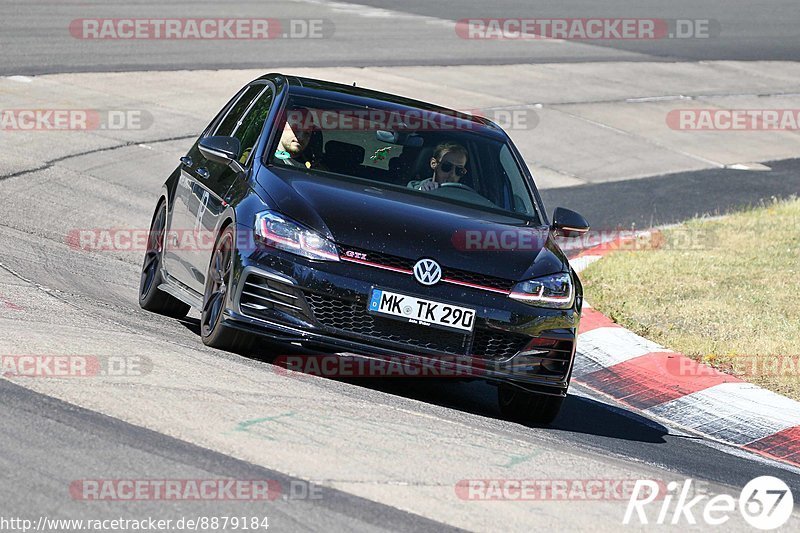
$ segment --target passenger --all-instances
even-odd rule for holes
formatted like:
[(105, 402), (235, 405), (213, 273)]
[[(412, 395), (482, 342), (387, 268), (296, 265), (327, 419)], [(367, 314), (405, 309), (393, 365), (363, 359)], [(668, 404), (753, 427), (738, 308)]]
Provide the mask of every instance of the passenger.
[(307, 108), (297, 108), (288, 111), (287, 118), (275, 155), (275, 161), (297, 168), (310, 168), (314, 165), (315, 159), (314, 155), (306, 151), (314, 133), (319, 130), (313, 115)]
[(444, 183), (457, 183), (468, 173), (465, 167), (467, 163), (468, 155), (467, 149), (456, 143), (448, 142), (437, 145), (430, 161), (430, 166), (432, 170), (432, 176), (426, 179), (408, 182), (407, 188), (425, 191), (434, 190)]

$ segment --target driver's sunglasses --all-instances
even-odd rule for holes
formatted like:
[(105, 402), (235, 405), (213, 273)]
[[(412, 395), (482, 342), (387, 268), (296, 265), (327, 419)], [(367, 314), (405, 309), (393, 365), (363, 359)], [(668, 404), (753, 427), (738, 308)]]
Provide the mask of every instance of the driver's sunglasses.
[(440, 162), (439, 167), (445, 173), (450, 173), (455, 166), (455, 171), (457, 175), (462, 177), (466, 175), (468, 171), (464, 166), (457, 166), (450, 162)]

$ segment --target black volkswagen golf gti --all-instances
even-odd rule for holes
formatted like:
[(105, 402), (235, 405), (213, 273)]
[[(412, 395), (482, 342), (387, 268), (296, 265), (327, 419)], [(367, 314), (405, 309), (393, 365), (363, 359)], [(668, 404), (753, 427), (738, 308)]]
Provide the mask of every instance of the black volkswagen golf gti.
[(141, 279), (139, 299), (142, 309), (182, 319), (193, 306), (200, 311), (201, 338), (206, 345), (244, 353), (260, 341), (293, 343), (328, 353), (353, 353), (368, 360), (407, 358), (472, 370), (463, 374), (497, 384), (499, 405), (504, 416), (524, 422), (546, 424), (556, 416), (569, 387), (582, 301), (582, 285), (555, 241), (556, 236), (575, 236), (589, 229), (579, 214), (559, 207), (549, 223), (529, 170), (506, 133), (487, 119), (380, 92), (311, 79), (269, 74), (245, 86), (217, 115), (163, 186), (154, 214)]

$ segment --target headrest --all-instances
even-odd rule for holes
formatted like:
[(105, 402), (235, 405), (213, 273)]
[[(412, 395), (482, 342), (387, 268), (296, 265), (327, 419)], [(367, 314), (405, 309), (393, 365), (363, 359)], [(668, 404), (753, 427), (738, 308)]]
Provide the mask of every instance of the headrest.
[(332, 140), (325, 143), (325, 159), (328, 165), (332, 165), (339, 168), (351, 167), (363, 164), (365, 153), (365, 149), (358, 145)]

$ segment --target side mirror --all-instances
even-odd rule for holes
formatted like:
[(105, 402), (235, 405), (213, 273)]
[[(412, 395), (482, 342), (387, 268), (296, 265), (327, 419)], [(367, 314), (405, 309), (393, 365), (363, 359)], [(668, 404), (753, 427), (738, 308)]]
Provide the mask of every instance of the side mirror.
[(211, 136), (201, 139), (198, 145), (199, 150), (204, 157), (213, 162), (229, 166), (238, 173), (245, 170), (238, 161), (241, 156), (241, 143), (236, 137), (216, 136)]
[(553, 216), (552, 228), (556, 235), (561, 235), (567, 237), (576, 237), (588, 232), (590, 226), (583, 216), (569, 209), (559, 207), (555, 209)]

